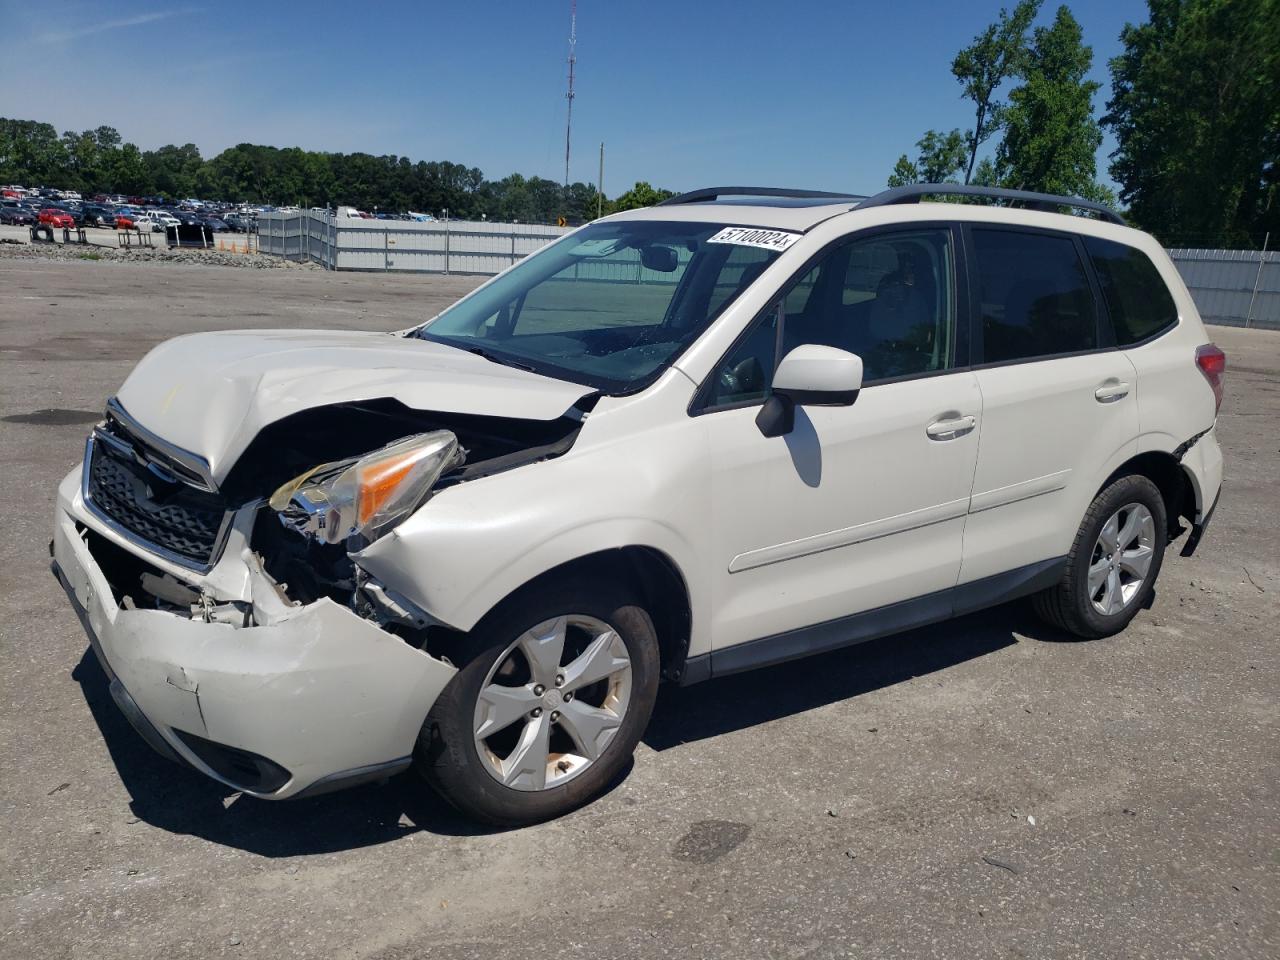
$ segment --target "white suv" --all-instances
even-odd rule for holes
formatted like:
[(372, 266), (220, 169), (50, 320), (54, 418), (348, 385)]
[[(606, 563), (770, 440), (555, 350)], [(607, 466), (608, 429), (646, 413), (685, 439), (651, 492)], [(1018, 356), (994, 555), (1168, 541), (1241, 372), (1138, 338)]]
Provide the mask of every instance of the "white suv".
[[(1166, 543), (1192, 525), (1184, 552), (1194, 549), (1217, 501), (1223, 464), (1214, 429), (1225, 365), (1161, 246), (1103, 207), (1066, 198), (937, 185), (902, 188), (869, 198), (736, 187), (698, 192), (588, 224), (499, 275), (421, 327), (398, 333), (278, 331), (187, 335), (154, 348), (124, 383), (59, 492), (53, 548), (56, 568), (87, 625), (120, 707), (159, 751), (254, 797), (285, 798), (384, 777), (413, 765), (454, 805), (488, 822), (523, 823), (558, 815), (590, 799), (620, 773), (646, 727), (660, 680), (686, 684), (800, 657), (1030, 595), (1050, 623), (1081, 638), (1115, 634), (1150, 602)], [(1002, 205), (919, 201), (955, 192), (993, 197)]]

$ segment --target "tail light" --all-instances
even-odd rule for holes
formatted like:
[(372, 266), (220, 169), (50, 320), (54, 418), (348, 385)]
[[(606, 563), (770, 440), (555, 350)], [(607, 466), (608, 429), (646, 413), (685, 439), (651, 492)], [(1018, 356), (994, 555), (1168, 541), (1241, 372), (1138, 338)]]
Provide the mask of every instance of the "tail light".
[(1215, 401), (1215, 415), (1220, 409), (1223, 397), (1226, 365), (1226, 354), (1214, 344), (1210, 343), (1197, 348), (1195, 356), (1197, 366), (1213, 390)]

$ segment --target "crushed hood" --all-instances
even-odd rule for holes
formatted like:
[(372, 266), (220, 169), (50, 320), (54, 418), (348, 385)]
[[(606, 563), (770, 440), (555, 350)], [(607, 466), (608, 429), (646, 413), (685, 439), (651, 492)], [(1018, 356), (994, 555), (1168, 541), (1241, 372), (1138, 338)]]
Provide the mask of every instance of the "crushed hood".
[(564, 415), (577, 400), (593, 392), (592, 388), (497, 364), (462, 350), (419, 339), (365, 332), (276, 330), (205, 333), (180, 337), (157, 346), (134, 368), (116, 398), (134, 420), (164, 440), (207, 460), (214, 482), (220, 482), (262, 428), (307, 408), (391, 397), (416, 410), (550, 421)]

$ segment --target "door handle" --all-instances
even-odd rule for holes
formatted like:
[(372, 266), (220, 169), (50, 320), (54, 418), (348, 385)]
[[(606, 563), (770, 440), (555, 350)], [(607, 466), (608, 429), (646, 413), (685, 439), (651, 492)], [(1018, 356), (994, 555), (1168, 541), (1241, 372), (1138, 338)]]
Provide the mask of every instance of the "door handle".
[(1129, 382), (1111, 381), (1100, 386), (1096, 389), (1094, 394), (1097, 401), (1101, 403), (1111, 403), (1121, 400), (1129, 394), (1130, 386)]
[(965, 435), (973, 430), (976, 425), (976, 418), (970, 415), (957, 418), (935, 421), (927, 426), (926, 433), (930, 439), (940, 441), (952, 440)]

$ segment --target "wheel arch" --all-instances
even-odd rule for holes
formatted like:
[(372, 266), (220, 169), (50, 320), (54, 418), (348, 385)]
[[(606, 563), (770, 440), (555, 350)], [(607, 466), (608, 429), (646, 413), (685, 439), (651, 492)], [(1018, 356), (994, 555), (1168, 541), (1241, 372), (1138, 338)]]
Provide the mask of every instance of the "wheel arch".
[(528, 593), (543, 589), (551, 582), (592, 578), (618, 579), (634, 585), (645, 608), (653, 621), (658, 640), (663, 679), (677, 680), (681, 677), (688, 654), (692, 628), (692, 602), (687, 580), (677, 563), (666, 553), (652, 546), (627, 545), (604, 549), (570, 559), (540, 573), (506, 594), (483, 615), (482, 620)]
[(1172, 453), (1160, 451), (1147, 451), (1131, 457), (1114, 470), (1099, 487), (1095, 496), (1119, 478), (1129, 475), (1141, 475), (1150, 480), (1160, 491), (1166, 510), (1168, 538), (1172, 540), (1184, 531), (1180, 520), (1184, 518), (1194, 525), (1198, 508), (1197, 502), (1198, 494), (1194, 476)]

